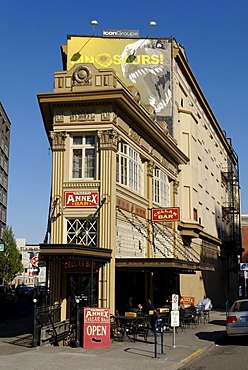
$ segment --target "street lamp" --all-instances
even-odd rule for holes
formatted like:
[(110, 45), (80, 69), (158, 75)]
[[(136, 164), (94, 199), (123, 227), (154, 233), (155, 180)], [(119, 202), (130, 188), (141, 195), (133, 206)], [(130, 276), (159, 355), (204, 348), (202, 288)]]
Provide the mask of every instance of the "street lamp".
[(94, 36), (95, 26), (99, 25), (98, 24), (98, 21), (97, 20), (93, 20), (89, 23), (92, 25), (93, 30), (93, 34)]
[(154, 21), (150, 21), (148, 25), (151, 26), (156, 26), (158, 24)]
[(37, 347), (37, 320), (36, 318), (37, 314), (36, 309), (37, 299), (34, 298), (33, 301), (34, 305), (33, 320), (33, 334), (32, 347)]
[(79, 301), (80, 303), (79, 297), (75, 297), (76, 307), (76, 331), (75, 346), (77, 349), (80, 345), (80, 340), (79, 342), (80, 332), (80, 328), (79, 311)]

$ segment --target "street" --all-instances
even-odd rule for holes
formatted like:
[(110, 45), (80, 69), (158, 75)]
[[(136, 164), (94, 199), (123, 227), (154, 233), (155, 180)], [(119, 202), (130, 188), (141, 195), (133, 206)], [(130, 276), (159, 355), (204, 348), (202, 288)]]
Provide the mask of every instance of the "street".
[(246, 351), (248, 344), (248, 338), (240, 338), (228, 339), (225, 333), (225, 312), (219, 311), (212, 312), (210, 323), (206, 324), (201, 324), (197, 327), (187, 328), (184, 333), (180, 328), (176, 336), (176, 348), (172, 348), (172, 336), (167, 334), (164, 339), (164, 354), (160, 354), (160, 346), (158, 346), (158, 359), (154, 358), (154, 350), (153, 337), (149, 336), (148, 345), (141, 341), (131, 342), (127, 339), (123, 342), (111, 342), (111, 349), (103, 349), (72, 348), (59, 346), (31, 348), (33, 325), (33, 307), (32, 302), (17, 302), (13, 309), (1, 314), (0, 321), (0, 368), (31, 370), (40, 368), (66, 370), (72, 366), (79, 369), (86, 368), (95, 370), (107, 367), (114, 369), (141, 369), (145, 366), (156, 369), (205, 370), (210, 370), (245, 368), (244, 364), (248, 363), (248, 355)]
[[(24, 352), (28, 350), (31, 346), (33, 327), (33, 306), (32, 302), (22, 301), (17, 301), (12, 308), (1, 310), (0, 319), (0, 356), (8, 354)], [(8, 343), (14, 344), (13, 346), (9, 346)]]
[(203, 370), (207, 369), (216, 370), (222, 369), (229, 370), (246, 368), (248, 361), (248, 353), (247, 349), (248, 345), (248, 337), (229, 338), (225, 335), (218, 341), (217, 341), (215, 346), (210, 348), (199, 356), (195, 358), (184, 366), (179, 368), (182, 370)]

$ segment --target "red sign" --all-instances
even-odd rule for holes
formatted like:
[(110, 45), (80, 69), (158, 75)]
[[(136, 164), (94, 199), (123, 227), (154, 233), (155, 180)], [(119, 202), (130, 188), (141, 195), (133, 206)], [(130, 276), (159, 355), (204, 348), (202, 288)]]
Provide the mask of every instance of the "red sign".
[(85, 307), (83, 315), (84, 315), (83, 320), (83, 348), (110, 348), (110, 309), (106, 308), (93, 308)]
[(186, 306), (190, 306), (195, 304), (195, 298), (193, 297), (181, 297), (180, 299), (180, 303), (186, 307)]
[(169, 208), (153, 209), (152, 210), (152, 221), (178, 221), (179, 219), (179, 208), (177, 207), (167, 207)]
[(97, 191), (77, 191), (73, 192), (67, 191), (65, 193), (65, 207), (97, 207), (98, 205), (99, 192)]
[[(64, 273), (70, 272), (75, 273), (87, 273), (91, 272), (91, 263), (92, 263), (91, 259), (83, 258), (77, 260), (75, 259), (68, 259), (62, 260), (62, 266), (61, 266), (63, 274)], [(99, 268), (99, 263), (94, 261), (93, 268), (93, 272), (97, 272)]]
[(30, 261), (32, 265), (33, 266), (38, 267), (38, 263), (39, 261), (38, 256), (33, 256)]

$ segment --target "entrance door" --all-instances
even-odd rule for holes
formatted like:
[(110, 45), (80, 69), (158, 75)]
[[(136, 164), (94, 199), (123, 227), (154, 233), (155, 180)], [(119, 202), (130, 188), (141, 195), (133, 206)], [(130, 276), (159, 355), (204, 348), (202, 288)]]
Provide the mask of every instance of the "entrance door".
[(98, 273), (93, 273), (93, 277), (89, 272), (84, 274), (67, 274), (67, 294), (69, 299), (70, 305), (69, 303), (70, 317), (77, 315), (76, 314), (76, 299), (79, 299), (79, 306), (80, 308), (88, 306), (89, 307), (97, 307), (98, 303)]

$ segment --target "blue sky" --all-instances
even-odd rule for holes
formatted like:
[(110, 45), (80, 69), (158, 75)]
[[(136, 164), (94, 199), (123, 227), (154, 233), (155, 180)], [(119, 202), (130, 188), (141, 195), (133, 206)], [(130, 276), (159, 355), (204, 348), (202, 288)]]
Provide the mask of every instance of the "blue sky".
[[(100, 36), (103, 29), (139, 29), (141, 37), (167, 37), (174, 36), (185, 48), (189, 63), (221, 127), (232, 140), (233, 147), (239, 158), (239, 167), (241, 191), (241, 213), (248, 213), (247, 129), (247, 97), (248, 75), (247, 70), (248, 50), (247, 46), (248, 28), (248, 0), (200, 0), (154, 1), (142, 0), (121, 2), (117, 0), (102, 1), (58, 0), (2, 0), (0, 6), (1, 19), (0, 26), (0, 69), (0, 100), (11, 122), (11, 136), (7, 224), (12, 227), (16, 238), (25, 238), (28, 244), (43, 242), (47, 223), (51, 182), (51, 155), (37, 100), (37, 93), (53, 91), (53, 72), (62, 70), (60, 46), (66, 42), (68, 34), (81, 35), (92, 35), (91, 19), (96, 19), (99, 23), (95, 30), (95, 34)], [(156, 21), (157, 26), (149, 29), (148, 24), (152, 20)]]

